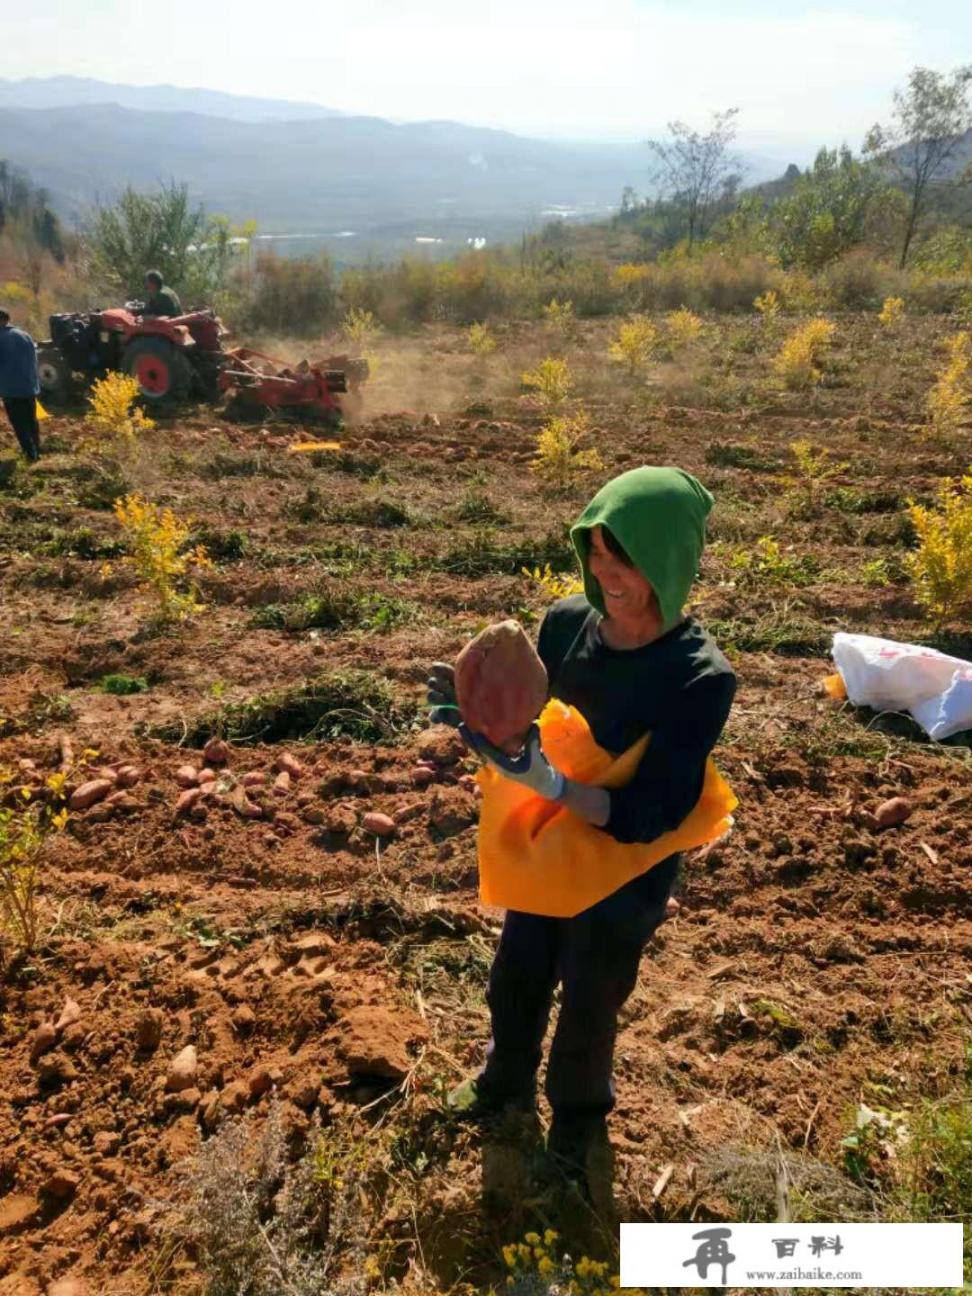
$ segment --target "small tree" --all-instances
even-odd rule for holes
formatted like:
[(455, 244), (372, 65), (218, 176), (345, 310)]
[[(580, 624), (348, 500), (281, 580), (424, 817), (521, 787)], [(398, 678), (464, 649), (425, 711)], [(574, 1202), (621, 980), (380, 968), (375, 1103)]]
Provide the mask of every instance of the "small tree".
[(972, 127), (972, 106), (969, 99), (969, 86), (972, 81), (972, 65), (966, 65), (946, 74), (919, 67), (912, 70), (906, 89), (894, 91), (893, 123), (888, 129), (875, 124), (865, 141), (865, 152), (877, 156), (892, 168), (907, 196), (907, 202), (900, 258), (901, 269), (906, 265), (912, 242), (928, 206), (933, 186), (943, 182), (958, 183), (968, 179), (968, 169), (959, 173), (956, 166), (964, 134)]
[(810, 270), (818, 269), (864, 241), (869, 214), (876, 199), (887, 187), (876, 166), (855, 159), (850, 149), (844, 144), (840, 149), (820, 149), (812, 167), (798, 177), (791, 193), (776, 204), (771, 213), (771, 222), (777, 236), (780, 260), (785, 267), (795, 265)]
[(661, 338), (660, 332), (646, 315), (634, 314), (620, 324), (617, 333), (609, 345), (608, 352), (611, 361), (625, 366), (631, 375), (635, 375), (644, 369), (658, 348)]
[(649, 140), (648, 145), (657, 160), (656, 178), (684, 208), (688, 245), (691, 250), (696, 240), (706, 237), (714, 209), (720, 199), (725, 199), (734, 193), (740, 178), (740, 162), (729, 152), (736, 133), (735, 119), (739, 109), (732, 108), (713, 115), (711, 129), (704, 134), (679, 121), (669, 122), (670, 142)]
[(563, 405), (569, 395), (573, 385), (573, 379), (569, 366), (565, 360), (549, 355), (539, 362), (533, 370), (525, 371), (521, 376), (521, 383), (535, 390), (541, 403), (547, 408), (556, 409)]
[(915, 585), (918, 599), (939, 620), (972, 614), (972, 472), (957, 482), (946, 478), (940, 485), (937, 509), (910, 502), (908, 511), (918, 538), (918, 548), (905, 559)]
[(553, 416), (542, 428), (537, 439), (537, 453), (530, 467), (552, 491), (566, 491), (580, 478), (589, 473), (603, 470), (603, 463), (597, 449), (580, 447), (589, 434), (589, 419), (583, 410), (572, 416)]
[(248, 329), (300, 336), (317, 336), (336, 321), (338, 307), (337, 290), (332, 263), (325, 253), (307, 258), (283, 258), (271, 252), (260, 256), (257, 262), (254, 289), (242, 309), (242, 321)]
[[(237, 232), (224, 217), (207, 215), (202, 205), (192, 206), (187, 184), (165, 183), (154, 193), (141, 193), (128, 186), (112, 205), (98, 207), (87, 238), (96, 268), (112, 286), (134, 296), (142, 295), (145, 271), (154, 267), (187, 298), (186, 306), (213, 297), (225, 283), (236, 244), (232, 241)], [(241, 229), (240, 234), (252, 234), (252, 225)]]
[(115, 501), (114, 512), (132, 552), (125, 560), (135, 571), (144, 590), (155, 596), (158, 604), (158, 620), (163, 624), (187, 618), (201, 610), (203, 606), (194, 589), (181, 590), (190, 570), (211, 567), (212, 563), (204, 547), (188, 548), (190, 526), (177, 518), (171, 509), (158, 506), (135, 493)]
[(88, 421), (98, 435), (98, 444), (103, 444), (105, 440), (121, 445), (132, 446), (140, 433), (151, 430), (155, 425), (136, 404), (140, 393), (138, 381), (129, 375), (111, 371), (93, 384), (88, 400), (89, 412)]
[(807, 388), (819, 382), (822, 376), (818, 361), (832, 339), (836, 325), (822, 318), (816, 318), (799, 327), (786, 338), (780, 350), (773, 360), (773, 368), (788, 389), (797, 390)]

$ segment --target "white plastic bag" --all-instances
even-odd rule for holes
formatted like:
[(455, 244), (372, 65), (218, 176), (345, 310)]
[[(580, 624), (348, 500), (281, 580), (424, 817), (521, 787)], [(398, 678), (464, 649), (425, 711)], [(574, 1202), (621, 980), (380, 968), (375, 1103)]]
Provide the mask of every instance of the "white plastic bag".
[(908, 712), (933, 740), (941, 740), (955, 733), (972, 728), (972, 663), (948, 656), (930, 648), (863, 635), (838, 632), (833, 638), (832, 656), (845, 685), (850, 702), (877, 710)]

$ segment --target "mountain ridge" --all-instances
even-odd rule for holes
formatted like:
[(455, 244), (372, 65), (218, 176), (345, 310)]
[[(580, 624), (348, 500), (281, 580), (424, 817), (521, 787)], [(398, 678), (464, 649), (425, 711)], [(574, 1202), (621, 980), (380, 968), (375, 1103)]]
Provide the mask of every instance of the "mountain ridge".
[(64, 75), (44, 78), (0, 79), (0, 107), (43, 108), (60, 108), (85, 105), (108, 104), (147, 111), (174, 112), (188, 111), (240, 121), (303, 120), (344, 115), (339, 110), (307, 102), (236, 94), (199, 87), (180, 87), (167, 83), (137, 86), (101, 81), (95, 78)]
[(457, 247), (472, 237), (512, 239), (541, 222), (547, 210), (561, 207), (578, 213), (605, 214), (617, 202), (625, 185), (639, 180), (647, 161), (637, 147), (554, 144), (488, 128), (448, 122), (394, 123), (378, 117), (336, 116), (310, 120), (247, 122), (188, 112), (153, 112), (92, 104), (39, 109), (0, 107), (0, 154), (48, 190), (59, 213), (82, 224), (98, 201), (110, 201), (126, 184), (148, 189), (171, 177), (188, 183), (193, 200), (237, 220), (254, 218), (263, 229), (282, 233), (354, 231), (365, 239), (391, 226), (414, 227), (413, 234), (441, 237)]

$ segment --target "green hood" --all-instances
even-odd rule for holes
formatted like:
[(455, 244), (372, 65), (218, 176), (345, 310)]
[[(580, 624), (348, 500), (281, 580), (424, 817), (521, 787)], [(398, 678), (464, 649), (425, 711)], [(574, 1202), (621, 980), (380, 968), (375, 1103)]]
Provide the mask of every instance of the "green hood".
[(697, 573), (705, 541), (705, 522), (714, 502), (712, 496), (691, 474), (676, 468), (645, 466), (627, 472), (607, 483), (596, 495), (573, 526), (570, 535), (582, 567), (586, 598), (603, 616), (607, 613), (598, 582), (592, 577), (587, 563), (588, 532), (600, 524), (609, 530), (653, 588), (659, 601), (665, 631), (677, 622)]

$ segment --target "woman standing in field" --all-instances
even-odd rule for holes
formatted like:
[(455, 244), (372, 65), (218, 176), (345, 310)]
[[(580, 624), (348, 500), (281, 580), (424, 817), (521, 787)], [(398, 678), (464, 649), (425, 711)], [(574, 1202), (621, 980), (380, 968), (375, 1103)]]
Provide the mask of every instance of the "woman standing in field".
[[(562, 1000), (547, 1069), (545, 1091), (553, 1113), (547, 1151), (587, 1193), (591, 1154), (608, 1148), (606, 1117), (614, 1105), (613, 1056), (619, 1010), (634, 988), (644, 945), (665, 917), (682, 853), (726, 832), (735, 800), (709, 758), (726, 720), (735, 690), (735, 675), (707, 632), (683, 610), (703, 549), (712, 497), (695, 478), (679, 469), (643, 467), (611, 480), (592, 500), (570, 532), (583, 574), (584, 593), (557, 602), (545, 613), (537, 648), (548, 674), (550, 700), (519, 757), (511, 758), (463, 726), (464, 739), (483, 761), (479, 855), (482, 901), (508, 909), (487, 990), (493, 1032), (483, 1070), (451, 1093), (447, 1105), (459, 1116), (478, 1120), (510, 1106), (533, 1110), (543, 1041), (557, 983), (562, 984)], [(429, 684), (434, 720), (456, 721), (453, 668), (436, 663)]]

